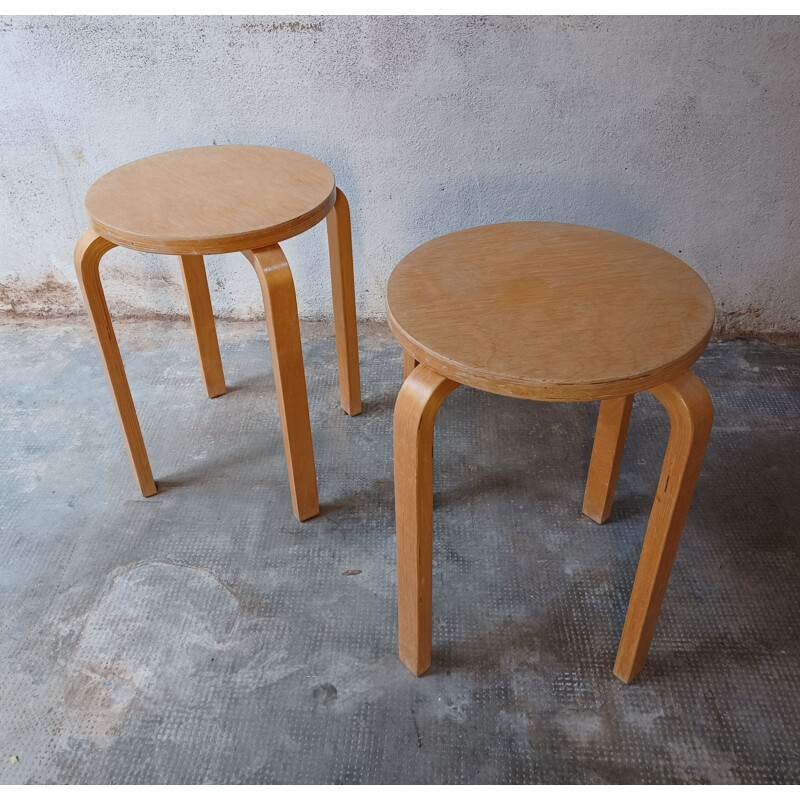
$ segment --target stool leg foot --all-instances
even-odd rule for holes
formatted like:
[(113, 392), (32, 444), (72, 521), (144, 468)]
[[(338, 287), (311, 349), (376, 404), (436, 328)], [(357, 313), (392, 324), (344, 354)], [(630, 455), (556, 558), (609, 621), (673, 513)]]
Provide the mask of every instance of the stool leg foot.
[(117, 245), (100, 237), (93, 229), (88, 229), (77, 242), (74, 257), (78, 281), (92, 325), (121, 426), (125, 442), (140, 490), (145, 497), (156, 494), (156, 488), (135, 409), (99, 275), (99, 267), (102, 256)]
[(403, 377), (404, 380), (408, 378), (418, 364), (413, 355), (407, 351), (404, 350)]
[(265, 248), (244, 253), (256, 270), (262, 289), (284, 444), (293, 510), (298, 520), (303, 521), (318, 514), (319, 508), (315, 466), (295, 290), (291, 271), (281, 248), (276, 244)]
[(224, 377), (204, 261), (202, 255), (182, 255), (180, 261), (190, 316), (194, 333), (203, 379), (208, 396), (212, 398), (222, 395), (226, 390)]
[(395, 497), (398, 570), (399, 653), (401, 661), (416, 675), (422, 675), (431, 664), (432, 612), (432, 526), (433, 504), (433, 440), (435, 416), (444, 398), (460, 384), (419, 365), (404, 383), (398, 395), (394, 416)]
[(621, 462), (634, 396), (630, 395), (623, 397), (608, 399), (601, 402), (582, 510), (586, 516), (598, 523), (604, 523), (610, 514)]
[(713, 420), (713, 406), (705, 386), (689, 369), (676, 379), (649, 390), (667, 408), (671, 423), (670, 435), (657, 492), (647, 528), (614, 668), (614, 674), (628, 684), (645, 665), (680, 538), (704, 455)]
[(332, 288), (333, 305), (337, 350), (341, 403), (346, 413), (352, 416), (361, 413), (361, 395), (356, 314), (350, 215), (348, 202), (343, 192), (338, 188), (334, 207), (328, 215), (327, 222)]

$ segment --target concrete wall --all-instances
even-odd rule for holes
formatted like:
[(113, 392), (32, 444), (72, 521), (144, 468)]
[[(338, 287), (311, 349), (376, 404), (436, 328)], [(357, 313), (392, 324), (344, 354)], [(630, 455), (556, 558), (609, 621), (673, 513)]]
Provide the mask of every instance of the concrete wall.
[[(213, 143), (271, 144), (305, 151), (329, 163), (352, 203), (359, 316), (381, 317), (388, 272), (405, 253), (434, 236), (464, 227), (512, 219), (560, 220), (599, 226), (639, 237), (681, 256), (707, 280), (718, 302), (720, 334), (800, 335), (800, 223), (800, 79), (800, 20), (796, 18), (192, 18), (0, 17), (0, 237), (0, 310), (39, 314), (81, 311), (71, 259), (75, 240), (86, 225), (81, 198), (94, 179), (119, 164), (159, 151)], [(117, 250), (107, 256), (108, 296), (116, 314), (186, 313), (176, 260)], [(295, 270), (301, 316), (325, 317), (330, 307), (324, 226), (293, 239), (284, 247)], [(255, 275), (241, 255), (209, 257), (214, 308), (222, 316), (247, 318), (263, 313)]]

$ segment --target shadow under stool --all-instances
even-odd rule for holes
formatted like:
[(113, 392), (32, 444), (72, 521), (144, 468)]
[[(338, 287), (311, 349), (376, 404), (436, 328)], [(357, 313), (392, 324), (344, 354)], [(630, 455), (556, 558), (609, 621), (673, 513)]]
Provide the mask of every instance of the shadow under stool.
[(84, 200), (91, 226), (79, 240), (74, 254), (78, 279), (92, 323), (133, 469), (143, 496), (153, 496), (157, 491), (99, 276), (100, 258), (116, 246), (147, 252), (179, 256), (204, 383), (209, 397), (221, 396), (226, 390), (203, 256), (241, 251), (256, 270), (262, 289), (294, 515), (302, 521), (320, 512), (296, 297), (291, 270), (279, 243), (303, 232), (325, 219), (327, 223), (341, 402), (346, 414), (355, 415), (361, 412), (361, 399), (349, 205), (328, 167), (310, 156), (281, 148), (230, 145), (193, 148), (168, 152), (131, 162), (104, 175), (90, 187)]
[(590, 227), (555, 223), (521, 222), (478, 227), (442, 236), (414, 250), (395, 267), (388, 282), (386, 303), (389, 326), (405, 352), (405, 379), (397, 399), (394, 417), (394, 451), (400, 659), (418, 676), (430, 666), (432, 625), (433, 444), (435, 415), (446, 396), (461, 384), (501, 395), (547, 401), (601, 401), (582, 512), (600, 524), (609, 516), (635, 393), (648, 390), (667, 408), (671, 425), (668, 445), (645, 537), (614, 667), (614, 674), (627, 684), (645, 664), (711, 428), (714, 408), (705, 386), (689, 368), (707, 347), (714, 319), (714, 302), (708, 287), (690, 267), (669, 253), (633, 238)]

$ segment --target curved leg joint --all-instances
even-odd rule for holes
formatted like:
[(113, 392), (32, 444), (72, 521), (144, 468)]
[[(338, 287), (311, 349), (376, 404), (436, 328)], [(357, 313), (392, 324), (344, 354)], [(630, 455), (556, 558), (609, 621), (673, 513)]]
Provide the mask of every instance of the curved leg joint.
[(705, 385), (688, 369), (676, 379), (649, 390), (668, 409), (671, 425), (670, 436), (659, 482), (645, 537), (614, 668), (614, 674), (626, 683), (630, 682), (645, 664), (681, 535), (703, 459), (713, 420), (713, 406)]
[(327, 221), (333, 304), (341, 403), (346, 413), (352, 416), (361, 413), (361, 395), (352, 247), (349, 204), (343, 192), (338, 188), (334, 207), (328, 215)]
[(260, 280), (265, 308), (275, 382), (294, 514), (298, 520), (303, 521), (318, 514), (319, 508), (315, 467), (299, 323), (293, 278), (282, 249), (276, 244), (259, 250), (243, 252), (253, 265)]
[(398, 575), (399, 652), (401, 661), (416, 675), (422, 675), (431, 663), (432, 613), (432, 526), (433, 504), (433, 440), (435, 416), (442, 402), (459, 384), (420, 364), (404, 383), (398, 395), (394, 415), (395, 496)]
[(407, 351), (404, 350), (403, 355), (404, 355), (403, 376), (404, 382), (409, 377), (418, 364), (413, 355)]
[(103, 238), (90, 228), (79, 239), (74, 253), (75, 265), (78, 281), (94, 332), (133, 469), (142, 494), (146, 497), (156, 494), (156, 488), (130, 390), (99, 275), (100, 260), (105, 253), (114, 248), (115, 244)]

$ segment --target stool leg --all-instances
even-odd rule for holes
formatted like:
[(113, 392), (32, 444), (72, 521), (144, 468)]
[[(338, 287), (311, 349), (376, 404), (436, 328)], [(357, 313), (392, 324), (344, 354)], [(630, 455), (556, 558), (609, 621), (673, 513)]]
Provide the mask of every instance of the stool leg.
[(191, 320), (204, 382), (208, 396), (212, 398), (222, 395), (226, 390), (224, 377), (204, 261), (202, 255), (181, 255), (180, 261)]
[(243, 252), (253, 265), (261, 283), (281, 422), (293, 510), (298, 520), (303, 521), (318, 514), (319, 510), (315, 466), (295, 290), (291, 271), (281, 248), (276, 244), (262, 249)]
[(334, 318), (336, 338), (341, 403), (346, 413), (352, 416), (361, 413), (361, 396), (357, 328), (350, 215), (348, 202), (343, 192), (338, 187), (335, 204), (327, 218)]
[(459, 385), (422, 365), (417, 367), (404, 383), (398, 395), (394, 417), (395, 496), (398, 575), (399, 653), (401, 661), (416, 675), (422, 675), (431, 663), (432, 615), (432, 528), (433, 506), (433, 440), (435, 416), (444, 398)]
[(88, 229), (78, 241), (74, 256), (78, 281), (92, 325), (121, 426), (125, 442), (140, 490), (145, 497), (156, 494), (156, 488), (117, 342), (99, 276), (99, 267), (102, 256), (117, 245), (102, 238), (92, 229)]
[(671, 423), (670, 435), (657, 492), (647, 528), (614, 668), (614, 674), (626, 683), (630, 682), (645, 664), (691, 499), (700, 470), (713, 420), (713, 406), (705, 385), (688, 369), (676, 379), (649, 390), (667, 408)]
[(602, 401), (599, 414), (582, 510), (585, 515), (598, 523), (604, 523), (610, 514), (621, 462), (634, 396), (629, 395)]
[(403, 379), (406, 380), (416, 367), (418, 364), (413, 355), (404, 349)]

